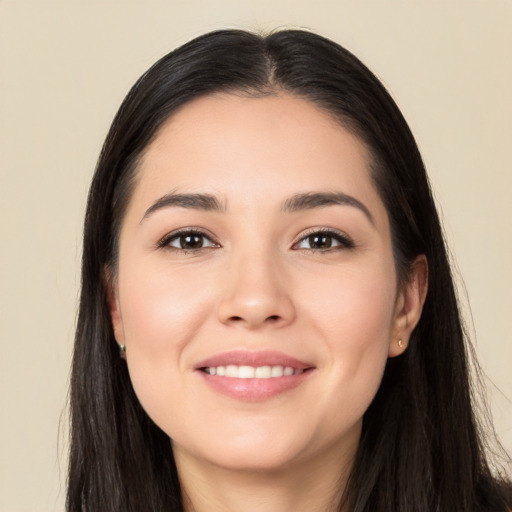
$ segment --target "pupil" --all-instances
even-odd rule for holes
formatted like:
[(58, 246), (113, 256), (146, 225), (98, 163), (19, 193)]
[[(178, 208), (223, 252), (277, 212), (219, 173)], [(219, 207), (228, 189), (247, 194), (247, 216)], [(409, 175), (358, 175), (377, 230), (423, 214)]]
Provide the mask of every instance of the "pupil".
[(311, 235), (309, 238), (310, 247), (315, 248), (323, 249), (330, 248), (332, 244), (331, 236), (319, 234), (314, 234), (316, 235)]
[(180, 244), (182, 248), (201, 248), (202, 246), (202, 236), (200, 235), (193, 234), (190, 234), (186, 235), (182, 235), (180, 238)]

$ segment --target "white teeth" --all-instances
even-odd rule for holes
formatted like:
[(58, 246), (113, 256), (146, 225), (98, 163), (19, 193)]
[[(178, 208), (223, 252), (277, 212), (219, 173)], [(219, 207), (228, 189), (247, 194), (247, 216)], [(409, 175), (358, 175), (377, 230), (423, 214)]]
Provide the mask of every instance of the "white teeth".
[(271, 368), (271, 377), (282, 377), (284, 373), (284, 370), (282, 366), (275, 366)]
[(225, 367), (225, 376), (228, 377), (238, 377), (238, 367), (234, 365), (229, 365)]
[(260, 367), (257, 367), (255, 371), (255, 377), (258, 378), (270, 378), (272, 369), (270, 366), (264, 366)]
[(237, 377), (240, 378), (254, 378), (255, 374), (255, 368), (250, 366), (240, 366), (238, 370), (238, 373)]
[(247, 379), (252, 378), (264, 379), (296, 375), (303, 373), (303, 370), (293, 368), (288, 366), (284, 367), (279, 365), (271, 366), (263, 366), (259, 367), (245, 366), (228, 365), (226, 366), (208, 367), (203, 370), (210, 375), (224, 376), (226, 377)]

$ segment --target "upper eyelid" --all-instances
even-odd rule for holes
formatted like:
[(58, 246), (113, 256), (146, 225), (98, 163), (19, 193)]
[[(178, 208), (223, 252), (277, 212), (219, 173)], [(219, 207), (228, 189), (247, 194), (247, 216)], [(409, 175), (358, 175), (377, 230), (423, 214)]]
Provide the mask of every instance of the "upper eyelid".
[(170, 232), (161, 237), (157, 243), (158, 248), (159, 247), (167, 245), (170, 241), (184, 234), (190, 233), (199, 235), (203, 236), (208, 239), (213, 243), (220, 246), (220, 244), (213, 235), (206, 230), (201, 228), (190, 226), (191, 227), (181, 228)]
[[(333, 228), (321, 227), (315, 227), (300, 234), (292, 244), (292, 248), (294, 247), (310, 236), (319, 233), (329, 235), (338, 240), (341, 244), (346, 246), (346, 248), (355, 248), (357, 244), (355, 242), (353, 238), (346, 233), (342, 231)], [(316, 252), (323, 252), (322, 250), (309, 249)]]
[(301, 234), (296, 237), (296, 242), (295, 243), (300, 241), (307, 237), (317, 233), (336, 235), (337, 236), (352, 241), (352, 237), (345, 232), (334, 228), (324, 227), (314, 227), (308, 229), (305, 231), (301, 232)]

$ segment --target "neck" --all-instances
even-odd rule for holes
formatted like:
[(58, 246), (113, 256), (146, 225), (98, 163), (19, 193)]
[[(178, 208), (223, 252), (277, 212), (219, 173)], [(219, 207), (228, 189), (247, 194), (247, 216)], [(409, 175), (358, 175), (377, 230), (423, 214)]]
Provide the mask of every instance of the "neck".
[(355, 450), (340, 459), (340, 453), (335, 450), (316, 460), (298, 463), (286, 468), (256, 471), (224, 468), (195, 459), (174, 447), (176, 461), (184, 498), (184, 508), (185, 512), (291, 512), (337, 512), (355, 454)]

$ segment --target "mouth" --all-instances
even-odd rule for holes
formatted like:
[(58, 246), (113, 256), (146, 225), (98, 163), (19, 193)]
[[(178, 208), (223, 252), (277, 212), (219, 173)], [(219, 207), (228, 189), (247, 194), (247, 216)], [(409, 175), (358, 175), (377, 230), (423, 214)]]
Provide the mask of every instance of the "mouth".
[(297, 387), (307, 380), (315, 368), (312, 364), (302, 361), (279, 352), (269, 351), (254, 352), (242, 350), (220, 353), (200, 363), (195, 368), (212, 390), (236, 399), (246, 401), (261, 401), (280, 395)]
[(222, 365), (218, 366), (203, 367), (199, 370), (211, 375), (214, 375), (231, 378), (248, 379), (268, 379), (273, 378), (286, 377), (300, 374), (307, 370), (286, 366), (277, 365), (271, 366), (268, 365), (255, 367), (244, 365), (240, 366), (234, 365), (229, 365), (225, 366)]

